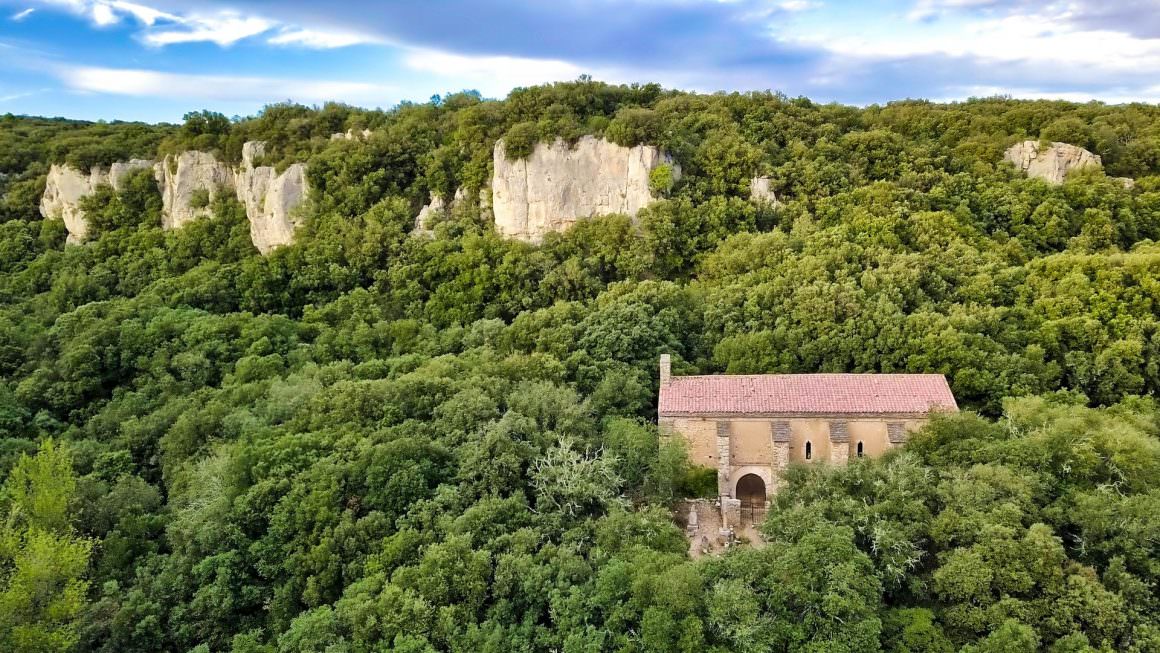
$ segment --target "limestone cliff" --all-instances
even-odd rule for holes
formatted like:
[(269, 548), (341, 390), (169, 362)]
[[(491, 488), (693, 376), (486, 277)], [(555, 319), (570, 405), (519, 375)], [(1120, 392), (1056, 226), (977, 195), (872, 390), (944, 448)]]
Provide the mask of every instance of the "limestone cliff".
[(218, 161), (212, 154), (196, 151), (186, 151), (177, 156), (169, 155), (154, 167), (154, 172), (161, 192), (163, 204), (162, 228), (178, 228), (191, 221), (210, 214), (210, 205), (222, 192), (234, 192), (235, 176), (230, 166)]
[(1053, 184), (1061, 184), (1067, 175), (1073, 170), (1089, 166), (1101, 167), (1101, 158), (1085, 149), (1062, 142), (1053, 142), (1050, 147), (1043, 148), (1037, 140), (1026, 140), (1011, 146), (1006, 152), (1004, 158), (1026, 173), (1030, 177), (1039, 178)]
[(264, 254), (275, 248), (292, 242), (297, 223), (293, 215), (294, 210), (306, 199), (308, 192), (305, 164), (295, 163), (280, 174), (271, 166), (254, 166), (255, 161), (264, 154), (265, 143), (260, 141), (246, 142), (243, 147), (243, 162), (236, 174), (235, 185), (238, 199), (245, 207), (250, 226), (251, 239), (256, 248)]
[(260, 252), (265, 253), (278, 246), (291, 242), (297, 224), (292, 212), (307, 198), (308, 190), (305, 165), (297, 162), (278, 175), (273, 167), (255, 165), (264, 154), (265, 142), (255, 141), (244, 143), (242, 165), (235, 170), (206, 152), (188, 151), (176, 156), (169, 155), (160, 163), (142, 160), (115, 163), (107, 170), (94, 167), (88, 175), (64, 165), (52, 165), (40, 206), (42, 216), (63, 218), (69, 234), (68, 243), (82, 243), (88, 232), (88, 226), (79, 205), (81, 199), (93, 193), (98, 186), (106, 183), (119, 191), (125, 177), (132, 171), (151, 167), (163, 201), (162, 227), (167, 229), (180, 227), (193, 220), (211, 213), (210, 203), (223, 193), (235, 194), (246, 210), (253, 242)]
[[(428, 203), (422, 207), (416, 218), (415, 225), (412, 233), (431, 233), (434, 220), (447, 212), (453, 210), (467, 199), (466, 189), (459, 187), (455, 192), (453, 197), (449, 203), (444, 200), (442, 196), (434, 192), (430, 193)], [(481, 191), (481, 199), (483, 194)]]
[(771, 186), (771, 180), (768, 176), (754, 177), (750, 183), (750, 198), (752, 202), (767, 204), (771, 204), (775, 206), (779, 204), (775, 194)]
[(91, 194), (101, 185), (108, 185), (119, 191), (125, 178), (133, 171), (148, 168), (154, 165), (152, 161), (135, 159), (127, 162), (116, 162), (106, 170), (100, 167), (93, 167), (87, 176), (71, 166), (55, 164), (51, 166), (46, 182), (46, 187), (40, 203), (40, 212), (43, 217), (63, 219), (69, 235), (67, 241), (71, 244), (79, 244), (86, 239), (88, 232), (88, 224), (80, 207), (80, 200)]
[(348, 130), (345, 132), (338, 132), (334, 133), (330, 136), (330, 140), (334, 141), (339, 140), (365, 140), (369, 138), (372, 133), (368, 128), (360, 131)]
[(539, 242), (547, 232), (564, 230), (579, 220), (593, 216), (611, 214), (626, 214), (632, 216), (653, 200), (649, 187), (649, 174), (660, 165), (673, 165), (675, 177), (679, 176), (679, 168), (669, 156), (654, 146), (640, 145), (628, 148), (591, 136), (584, 136), (572, 148), (561, 138), (550, 144), (540, 142), (526, 159), (508, 160), (503, 140), (497, 141), (493, 153), (492, 204), (496, 228), (502, 235), (530, 242)]

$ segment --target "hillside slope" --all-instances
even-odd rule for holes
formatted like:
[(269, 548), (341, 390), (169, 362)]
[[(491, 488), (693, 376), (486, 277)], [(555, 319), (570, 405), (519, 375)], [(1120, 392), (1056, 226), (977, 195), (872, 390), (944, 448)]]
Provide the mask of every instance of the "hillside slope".
[[(496, 102), (466, 92), (386, 111), (277, 105), (240, 122), (200, 111), (180, 125), (94, 124), (14, 116), (0, 118), (0, 480), (0, 650), (157, 651), (853, 651), (1160, 650), (1160, 411), (1154, 402), (1160, 376), (1160, 108), (984, 98), (957, 104), (902, 102), (859, 109), (770, 94), (710, 95), (582, 81), (519, 90)], [(715, 489), (711, 471), (693, 468), (655, 429), (656, 357), (671, 352), (677, 373), (932, 372), (945, 374), (965, 414), (938, 422), (897, 453), (837, 470), (798, 468), (770, 511), (765, 545), (692, 562), (669, 510), (679, 498)], [(188, 219), (175, 229), (155, 168), (143, 168), (76, 196), (86, 233), (69, 245), (66, 223), (41, 207), (53, 168), (103, 172), (119, 161), (173, 161), (197, 151), (229, 170), (268, 168), (264, 181), (299, 169), (306, 201), (280, 205), (289, 228), (258, 252), (253, 221), (269, 190), (245, 194), (190, 187)], [(521, 184), (547, 208), (526, 240), (496, 227), (496, 155), (505, 170), (540, 157), (595, 176), (618, 166), (574, 162), (586, 149), (656, 154), (621, 187), (595, 178)], [(1074, 144), (1100, 159), (1047, 183), (1003, 160), (1010, 146), (1028, 141)], [(586, 209), (557, 217), (562, 187), (583, 207), (622, 207), (633, 216)]]

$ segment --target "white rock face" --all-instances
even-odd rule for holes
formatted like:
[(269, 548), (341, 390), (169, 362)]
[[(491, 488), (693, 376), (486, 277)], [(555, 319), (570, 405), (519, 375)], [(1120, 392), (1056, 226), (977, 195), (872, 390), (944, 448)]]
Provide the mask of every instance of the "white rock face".
[(349, 130), (345, 133), (339, 132), (334, 133), (330, 136), (330, 140), (334, 141), (339, 140), (365, 140), (369, 138), (372, 132), (368, 129), (365, 129), (360, 132), (356, 132), (353, 130)]
[(649, 187), (649, 173), (661, 165), (673, 165), (674, 178), (679, 177), (679, 168), (670, 157), (654, 146), (639, 145), (629, 149), (592, 136), (584, 136), (573, 148), (559, 138), (553, 144), (539, 143), (527, 159), (508, 161), (503, 140), (497, 141), (493, 154), (492, 205), (497, 230), (505, 236), (538, 244), (547, 232), (563, 230), (580, 220), (593, 216), (612, 214), (626, 214), (632, 216), (653, 200)]
[(468, 198), (464, 187), (458, 187), (450, 203), (446, 202), (443, 197), (433, 192), (430, 193), (428, 203), (422, 207), (416, 218), (415, 225), (412, 233), (431, 233), (434, 220), (440, 215), (450, 211), (461, 205)]
[(122, 190), (124, 180), (131, 172), (153, 166), (153, 161), (135, 159), (127, 162), (114, 162), (107, 171), (99, 167), (93, 167), (87, 176), (71, 166), (55, 164), (51, 166), (46, 183), (46, 187), (40, 203), (40, 212), (43, 217), (63, 219), (69, 235), (66, 241), (70, 244), (79, 244), (88, 237), (88, 224), (79, 205), (81, 199), (93, 193), (100, 185), (111, 185), (116, 192)]
[(52, 165), (39, 209), (44, 217), (62, 217), (69, 232), (68, 243), (82, 243), (88, 234), (88, 225), (79, 206), (80, 199), (93, 193), (98, 186), (106, 183), (119, 192), (129, 172), (152, 167), (163, 201), (163, 229), (178, 228), (193, 220), (211, 214), (210, 206), (194, 208), (192, 198), (204, 189), (211, 202), (224, 192), (234, 193), (245, 207), (254, 244), (263, 253), (292, 241), (297, 222), (292, 213), (307, 198), (308, 190), (305, 165), (297, 162), (279, 175), (273, 167), (253, 165), (265, 154), (265, 142), (252, 141), (244, 144), (242, 152), (243, 164), (235, 171), (209, 153), (189, 151), (155, 164), (151, 161), (135, 160), (114, 163), (107, 171), (94, 167), (88, 176), (68, 166)]
[(412, 233), (429, 233), (432, 227), (431, 223), (437, 215), (445, 211), (446, 207), (443, 197), (433, 192), (429, 196), (429, 200), (427, 204), (422, 207), (418, 215), (416, 216), (415, 225)]
[(754, 202), (771, 204), (775, 206), (779, 204), (775, 194), (771, 187), (771, 178), (764, 176), (753, 178), (750, 183), (750, 199)]
[(254, 141), (243, 144), (243, 163), (236, 175), (235, 184), (239, 201), (245, 206), (250, 226), (251, 240), (263, 255), (275, 248), (291, 243), (298, 223), (293, 214), (295, 209), (307, 198), (308, 190), (305, 165), (301, 163), (293, 164), (279, 175), (272, 166), (253, 166), (254, 161), (264, 154), (265, 142)]
[(210, 214), (210, 206), (194, 207), (192, 200), (203, 191), (207, 193), (211, 204), (222, 192), (233, 192), (235, 182), (234, 173), (228, 165), (217, 161), (212, 154), (196, 151), (186, 151), (175, 157), (171, 154), (155, 166), (154, 173), (161, 191), (163, 203), (162, 228), (178, 228), (191, 221)]
[(1004, 158), (1026, 173), (1030, 177), (1039, 178), (1053, 184), (1061, 184), (1070, 171), (1089, 166), (1101, 167), (1101, 158), (1085, 149), (1062, 142), (1053, 142), (1049, 148), (1042, 148), (1037, 140), (1026, 140), (1010, 147), (1006, 152)]
[(248, 141), (243, 144), (242, 153), (242, 169), (255, 167), (255, 162), (265, 155), (266, 141)]

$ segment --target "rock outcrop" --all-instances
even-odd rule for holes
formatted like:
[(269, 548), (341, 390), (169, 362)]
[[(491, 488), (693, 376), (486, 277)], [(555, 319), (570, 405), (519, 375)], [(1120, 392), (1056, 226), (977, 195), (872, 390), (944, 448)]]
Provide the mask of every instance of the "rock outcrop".
[(218, 161), (212, 154), (196, 151), (186, 151), (177, 156), (169, 155), (155, 166), (154, 172), (161, 192), (163, 204), (162, 228), (178, 228), (191, 221), (210, 214), (210, 205), (221, 193), (234, 193), (235, 175), (230, 166)]
[(1101, 167), (1101, 158), (1084, 148), (1060, 142), (1053, 142), (1050, 147), (1041, 147), (1040, 142), (1035, 140), (1027, 140), (1011, 146), (1006, 152), (1004, 158), (1026, 173), (1030, 177), (1039, 178), (1053, 184), (1061, 184), (1071, 171), (1089, 166)]
[(779, 203), (771, 186), (771, 179), (766, 176), (760, 176), (752, 179), (750, 183), (750, 200), (757, 203), (771, 204), (777, 206)]
[(369, 138), (372, 133), (368, 128), (357, 132), (353, 130), (348, 130), (344, 133), (340, 132), (333, 133), (330, 137), (330, 141), (343, 140), (365, 140)]
[(134, 159), (127, 162), (115, 162), (106, 170), (100, 167), (93, 167), (87, 175), (68, 165), (55, 164), (51, 166), (46, 182), (46, 187), (40, 203), (40, 212), (43, 217), (63, 219), (68, 233), (67, 243), (79, 244), (88, 237), (88, 224), (79, 203), (85, 197), (92, 194), (99, 186), (106, 185), (112, 186), (114, 190), (120, 191), (125, 179), (131, 172), (152, 167), (153, 161)]
[(453, 210), (468, 198), (464, 187), (458, 187), (455, 192), (453, 197), (449, 203), (444, 200), (442, 196), (434, 192), (430, 193), (428, 203), (422, 207), (416, 218), (413, 233), (431, 233), (434, 219), (447, 212)]
[(493, 154), (492, 203), (496, 228), (502, 235), (530, 242), (540, 242), (545, 234), (566, 229), (577, 221), (596, 215), (625, 214), (632, 216), (653, 200), (649, 187), (649, 174), (660, 165), (673, 165), (674, 178), (679, 177), (679, 168), (669, 156), (654, 146), (640, 145), (628, 148), (591, 136), (584, 136), (572, 147), (559, 138), (552, 144), (538, 143), (527, 159), (508, 160), (503, 140), (497, 141)]
[(293, 211), (307, 198), (308, 188), (305, 164), (295, 163), (279, 175), (272, 166), (254, 166), (255, 161), (264, 155), (265, 143), (260, 141), (246, 142), (243, 147), (243, 160), (234, 182), (239, 200), (245, 207), (250, 226), (251, 239), (256, 248), (264, 254), (275, 248), (292, 242), (297, 223)]
[(177, 228), (211, 213), (211, 203), (223, 193), (234, 194), (245, 207), (253, 243), (263, 253), (292, 241), (297, 224), (293, 211), (308, 197), (306, 165), (297, 162), (278, 175), (273, 167), (256, 165), (264, 154), (265, 142), (254, 141), (243, 144), (242, 165), (235, 170), (206, 152), (188, 151), (176, 156), (169, 155), (159, 163), (141, 160), (114, 163), (107, 171), (94, 167), (88, 176), (66, 165), (52, 165), (40, 206), (42, 216), (63, 218), (69, 234), (68, 243), (82, 243), (88, 234), (88, 227), (79, 200), (93, 193), (98, 186), (107, 184), (119, 191), (126, 176), (132, 171), (151, 168), (163, 201), (162, 227), (168, 229)]

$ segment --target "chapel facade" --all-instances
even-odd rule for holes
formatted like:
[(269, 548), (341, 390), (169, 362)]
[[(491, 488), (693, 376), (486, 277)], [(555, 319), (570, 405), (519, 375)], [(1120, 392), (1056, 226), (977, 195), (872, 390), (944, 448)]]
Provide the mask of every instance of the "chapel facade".
[(923, 426), (934, 412), (957, 411), (958, 407), (945, 377), (940, 374), (797, 374), (672, 376), (670, 356), (660, 358), (660, 387), (657, 419), (663, 432), (686, 439), (691, 463), (716, 468), (723, 529), (761, 523), (771, 495), (777, 492), (782, 474), (790, 462), (844, 464), (853, 458), (877, 456), (905, 442), (909, 433)]

